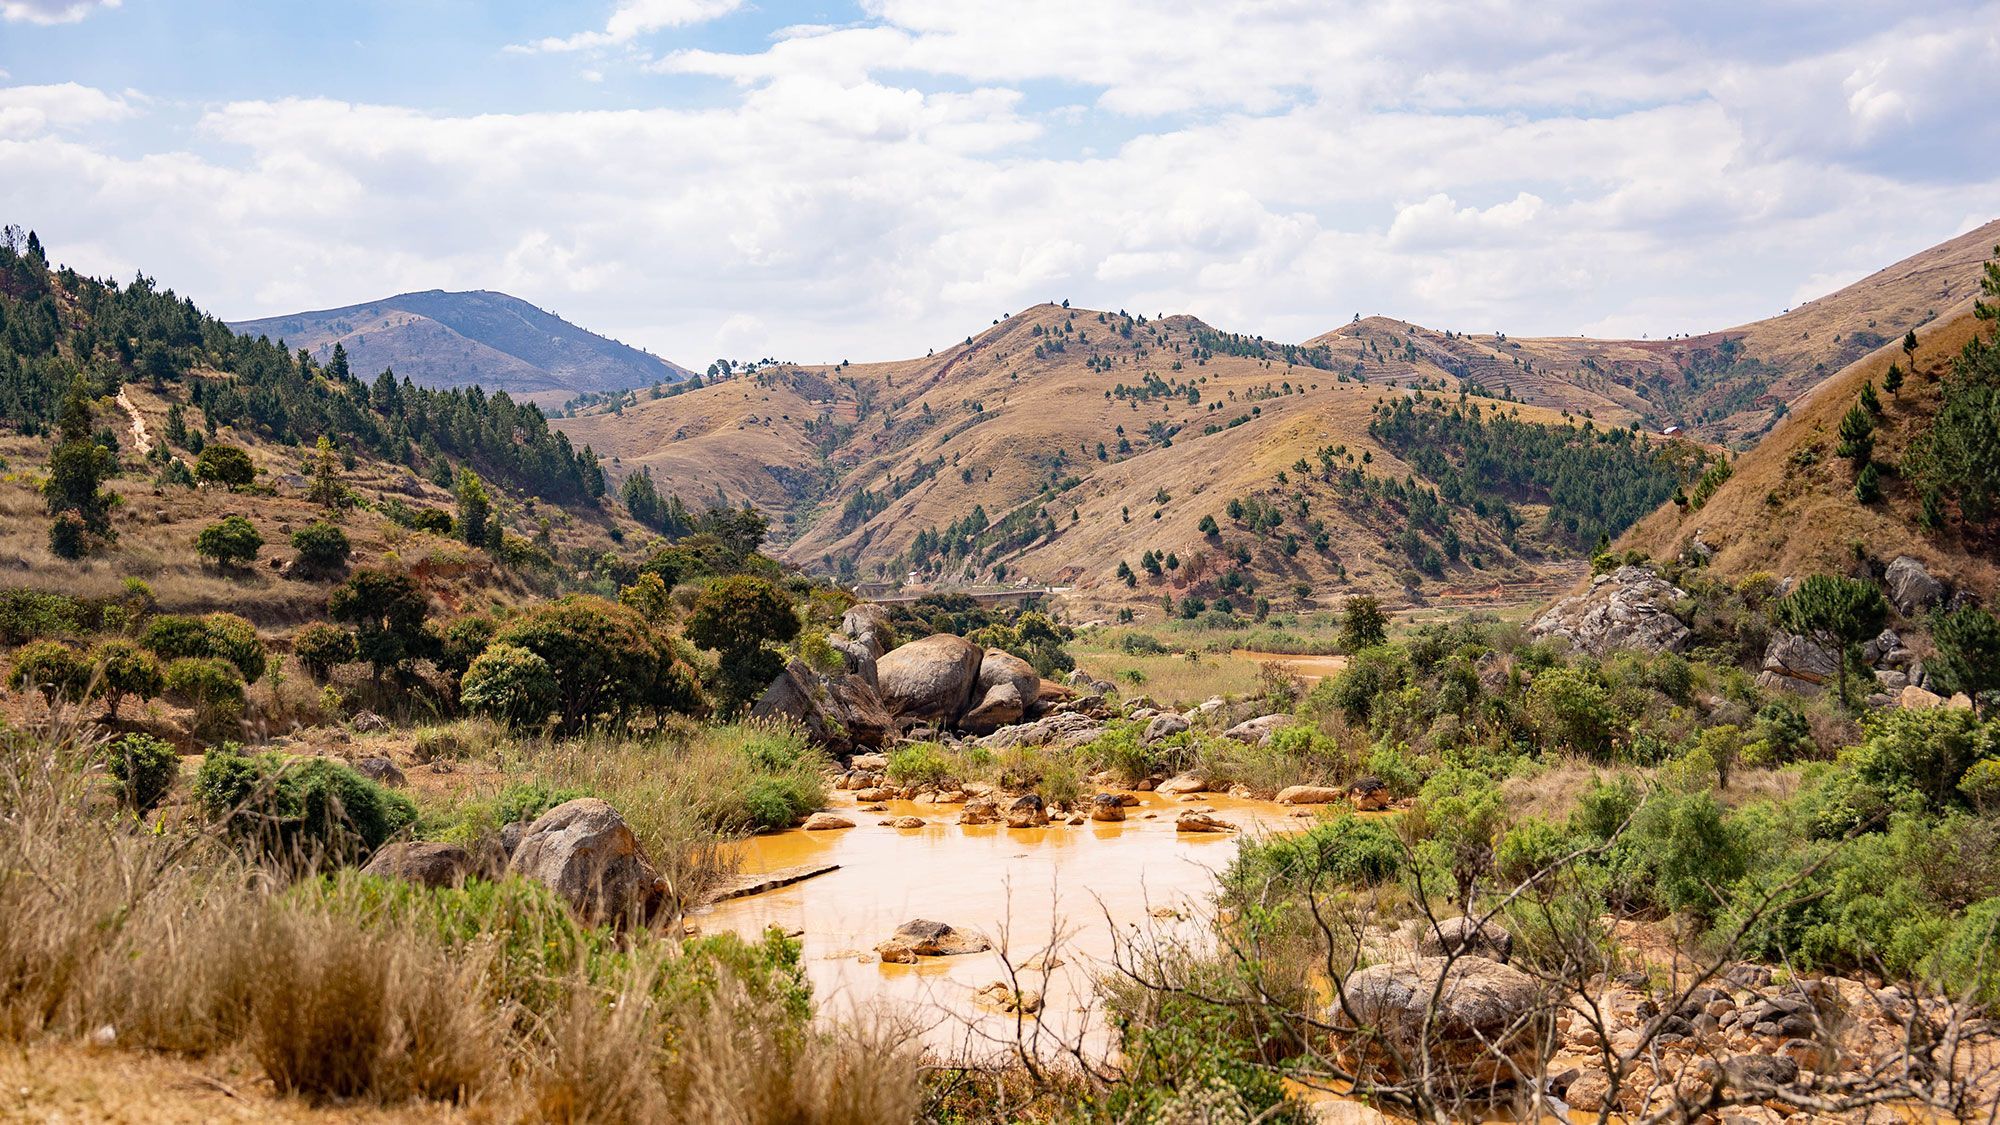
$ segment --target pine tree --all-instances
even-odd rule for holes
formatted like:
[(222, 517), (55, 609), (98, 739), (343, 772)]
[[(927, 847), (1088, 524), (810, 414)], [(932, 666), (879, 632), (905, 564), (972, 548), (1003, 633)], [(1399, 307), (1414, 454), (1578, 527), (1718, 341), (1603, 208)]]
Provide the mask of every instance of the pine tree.
[(1851, 658), (1863, 642), (1879, 633), (1887, 617), (1887, 605), (1879, 589), (1871, 582), (1824, 574), (1810, 575), (1778, 604), (1776, 617), (1781, 625), (1792, 632), (1816, 637), (1836, 649), (1838, 695), (1844, 705), (1849, 701), (1847, 669)]
[(80, 384), (68, 392), (58, 415), (58, 441), (50, 456), (48, 478), (42, 487), (48, 514), (55, 519), (50, 538), (51, 549), (61, 557), (76, 557), (88, 549), (91, 538), (108, 539), (114, 537), (108, 521), (113, 498), (100, 489), (103, 481), (116, 473), (116, 457), (92, 436), (90, 404)]
[(1904, 382), (1904, 373), (1902, 367), (1892, 363), (1884, 377), (1883, 388), (1890, 393), (1892, 397), (1897, 395)]
[(1859, 467), (1867, 464), (1872, 457), (1874, 423), (1869, 413), (1860, 403), (1856, 403), (1843, 417), (1838, 430), (1839, 442), (1836, 451), (1837, 455), (1851, 460)]
[(484, 547), (488, 541), (488, 524), (491, 512), (490, 497), (479, 476), (468, 468), (460, 468), (456, 476), (454, 489), (457, 506), (459, 536), (465, 543)]
[(1882, 405), (1873, 383), (1869, 381), (1864, 386), (1859, 396), (1859, 403), (1870, 415), (1878, 415), (1882, 413)]

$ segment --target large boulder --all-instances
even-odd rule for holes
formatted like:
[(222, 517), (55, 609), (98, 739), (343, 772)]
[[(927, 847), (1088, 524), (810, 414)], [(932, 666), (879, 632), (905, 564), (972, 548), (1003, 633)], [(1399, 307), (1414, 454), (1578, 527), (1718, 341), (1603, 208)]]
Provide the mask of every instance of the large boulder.
[(889, 939), (877, 945), (876, 950), (885, 963), (913, 963), (920, 957), (956, 956), (991, 950), (991, 943), (981, 935), (962, 932), (946, 923), (917, 919), (902, 924)]
[(1512, 935), (1504, 928), (1490, 921), (1480, 923), (1470, 917), (1462, 916), (1437, 922), (1434, 929), (1419, 940), (1418, 952), (1427, 957), (1462, 955), (1483, 957), (1503, 963), (1510, 959), (1513, 943)]
[(1349, 1036), (1351, 1061), (1386, 1078), (1402, 1078), (1428, 1054), (1438, 1080), (1447, 1088), (1468, 1092), (1510, 1083), (1517, 1067), (1530, 1074), (1538, 1052), (1536, 1013), (1544, 998), (1535, 979), (1513, 967), (1480, 957), (1459, 958), (1425, 957), (1411, 963), (1375, 965), (1350, 974), (1343, 988), (1346, 1010), (1336, 1002), (1329, 1020)]
[(1942, 601), (1946, 592), (1944, 585), (1929, 573), (1922, 563), (1907, 555), (1896, 557), (1888, 566), (1884, 579), (1890, 600), (1904, 616), (1914, 618)]
[(1673, 612), (1675, 604), (1689, 596), (1648, 567), (1627, 564), (1608, 574), (1595, 576), (1585, 592), (1559, 600), (1542, 613), (1529, 627), (1529, 633), (1536, 638), (1561, 637), (1578, 651), (1600, 656), (1628, 647), (1652, 652), (1681, 651), (1690, 644), (1690, 630)]
[(978, 645), (952, 634), (937, 634), (898, 647), (876, 661), (881, 698), (891, 715), (898, 719), (950, 723), (958, 719), (971, 704), (985, 653)]
[(972, 708), (960, 719), (959, 727), (967, 733), (983, 735), (1020, 721), (1037, 702), (1041, 681), (1039, 675), (1028, 662), (1003, 650), (990, 648), (985, 651), (979, 670)]
[(894, 631), (889, 621), (889, 613), (885, 607), (870, 603), (861, 603), (848, 609), (842, 619), (840, 632), (866, 649), (872, 658), (878, 659), (889, 650), (889, 641), (893, 639)]
[(752, 706), (751, 715), (760, 718), (782, 718), (801, 725), (813, 741), (840, 755), (861, 747), (880, 747), (895, 723), (877, 694), (861, 676), (844, 673), (822, 676), (801, 660), (793, 659)]
[(1149, 745), (1176, 734), (1188, 731), (1190, 724), (1187, 719), (1178, 714), (1168, 713), (1153, 716), (1145, 728), (1141, 738), (1142, 743)]
[(1335, 803), (1344, 799), (1347, 795), (1347, 790), (1335, 787), (1300, 784), (1286, 787), (1276, 794), (1276, 803), (1283, 805), (1309, 805)]
[(1840, 656), (1832, 649), (1805, 636), (1778, 631), (1769, 641), (1761, 669), (1779, 679), (1796, 681), (1815, 686), (1823, 685), (1837, 679)]
[(628, 825), (612, 806), (598, 798), (577, 798), (550, 809), (530, 825), (509, 860), (509, 872), (548, 886), (571, 904), (581, 916), (594, 923), (649, 924), (673, 907), (674, 893), (669, 883), (652, 867)]
[(828, 645), (841, 655), (846, 671), (862, 680), (873, 691), (878, 691), (877, 656), (868, 645), (838, 632), (827, 634)]
[(1071, 749), (1093, 741), (1103, 732), (1103, 723), (1087, 715), (1065, 711), (1048, 715), (1033, 722), (1003, 727), (978, 740), (979, 745), (991, 749), (1004, 749), (1027, 746), (1046, 746), (1062, 749)]
[(1103, 822), (1123, 822), (1126, 818), (1123, 801), (1117, 794), (1099, 793), (1093, 796), (1090, 805), (1090, 816), (1092, 820)]
[(1039, 795), (1030, 793), (1022, 796), (1010, 803), (1005, 812), (1006, 825), (1010, 828), (1028, 828), (1045, 827), (1050, 823), (1044, 800)]
[(432, 888), (452, 887), (480, 871), (474, 856), (464, 848), (450, 843), (423, 841), (404, 841), (389, 844), (377, 850), (362, 870), (362, 874), (399, 879)]
[(1229, 728), (1223, 732), (1224, 737), (1255, 745), (1262, 745), (1268, 742), (1275, 731), (1293, 722), (1293, 716), (1286, 714), (1273, 714), (1250, 719)]

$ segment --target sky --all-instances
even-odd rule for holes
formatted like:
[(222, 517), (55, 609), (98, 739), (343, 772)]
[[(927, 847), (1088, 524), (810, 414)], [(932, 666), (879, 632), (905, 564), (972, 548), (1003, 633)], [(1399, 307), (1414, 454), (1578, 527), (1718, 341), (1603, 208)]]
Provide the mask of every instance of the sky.
[(1201, 317), (1217, 327), (1294, 342), (1375, 313), (1460, 331), (1616, 337), (1707, 331), (1775, 314), (2000, 214), (2000, 3), (1974, 2), (1515, 0), (860, 0), (605, 0), (598, 2), (95, 0), (0, 0), (0, 220), (35, 228), (56, 259), (99, 277), (145, 273), (229, 320), (340, 306), (416, 289), (498, 289), (691, 367), (717, 358), (868, 361), (924, 354), (1039, 301)]

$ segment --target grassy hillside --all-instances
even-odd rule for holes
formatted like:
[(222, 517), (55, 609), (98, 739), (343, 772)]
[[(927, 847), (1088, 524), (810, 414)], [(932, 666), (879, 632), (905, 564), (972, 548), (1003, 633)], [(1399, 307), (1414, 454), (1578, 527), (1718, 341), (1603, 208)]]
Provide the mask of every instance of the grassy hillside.
[(588, 331), (524, 301), (495, 291), (451, 292), (429, 290), (341, 308), (237, 322), (230, 327), (253, 336), (264, 335), (308, 351), (317, 361), (328, 363), (337, 344), (356, 368), (370, 372), (389, 368), (425, 387), (481, 386), (554, 403), (579, 394), (646, 386), (683, 377), (689, 372), (658, 357)]
[(1999, 220), (1911, 256), (1844, 288), (1768, 319), (1704, 335), (1658, 340), (1601, 340), (1578, 338), (1522, 338), (1442, 332), (1383, 318), (1365, 318), (1308, 342), (1331, 350), (1340, 365), (1365, 371), (1376, 381), (1437, 382), (1448, 376), (1518, 400), (1581, 412), (1619, 423), (1641, 417), (1651, 429), (1678, 424), (1702, 439), (1746, 447), (1770, 428), (1802, 393), (1861, 358), (1940, 318), (1977, 292), (1980, 264), (2000, 234)]
[[(1916, 439), (1932, 424), (1946, 377), (1969, 341), (1990, 329), (1974, 313), (1967, 297), (1919, 332), (1913, 372), (1894, 395), (1882, 390), (1889, 367), (1909, 363), (1899, 342), (1882, 346), (1808, 392), (1761, 443), (1735, 460), (1731, 477), (1699, 508), (1667, 505), (1634, 526), (1617, 545), (1663, 557), (1677, 556), (1697, 541), (1714, 551), (1712, 567), (1735, 576), (1761, 571), (1781, 576), (1852, 570), (1863, 556), (1882, 561), (1903, 553), (1918, 558), (1936, 575), (1976, 590), (1994, 592), (2000, 571), (1990, 553), (1968, 549), (1958, 536), (1921, 527), (1921, 495), (1900, 472)], [(1883, 473), (1881, 499), (1865, 504), (1856, 494), (1854, 465), (1837, 454), (1841, 422), (1869, 383), (1875, 385), (1883, 408), (1874, 432), (1874, 459)]]
[[(822, 367), (776, 364), (656, 397), (646, 393), (551, 424), (601, 453), (615, 477), (641, 472), (690, 503), (748, 500), (773, 513), (789, 560), (809, 568), (868, 582), (917, 574), (941, 581), (1033, 580), (1066, 586), (1108, 609), (1223, 595), (1244, 609), (1259, 596), (1288, 609), (1359, 590), (1399, 596), (1412, 585), (1452, 597), (1541, 589), (1571, 574), (1570, 558), (1591, 545), (1548, 525), (1546, 495), (1508, 495), (1505, 511), (1461, 494), (1410, 539), (1412, 506), (1429, 510), (1439, 484), (1369, 427), (1397, 399), (1474, 407), (1531, 423), (1565, 426), (1561, 412), (1462, 393), (1454, 377), (1344, 368), (1327, 348), (1282, 345), (1221, 332), (1189, 316), (1155, 320), (1044, 304), (1008, 318), (961, 344), (917, 361)], [(1126, 586), (1116, 572), (1121, 562), (1138, 572), (1147, 553), (1176, 563)], [(1609, 432), (1578, 418), (1575, 432), (1590, 441)]]

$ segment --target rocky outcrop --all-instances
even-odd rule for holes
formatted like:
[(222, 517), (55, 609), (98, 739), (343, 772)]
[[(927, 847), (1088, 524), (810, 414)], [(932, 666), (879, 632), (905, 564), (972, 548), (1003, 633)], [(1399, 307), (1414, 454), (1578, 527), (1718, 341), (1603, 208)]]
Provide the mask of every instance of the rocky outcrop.
[(1690, 644), (1690, 630), (1673, 612), (1675, 604), (1689, 596), (1673, 585), (1647, 566), (1625, 565), (1608, 574), (1594, 576), (1586, 592), (1559, 600), (1542, 613), (1529, 627), (1529, 633), (1536, 638), (1562, 638), (1578, 651), (1600, 656), (1619, 649), (1632, 648), (1651, 652), (1682, 651)]
[(952, 634), (938, 634), (905, 644), (878, 659), (877, 666), (881, 697), (890, 714), (899, 720), (953, 723), (970, 705), (985, 652), (978, 646)]
[(1154, 716), (1148, 722), (1141, 737), (1142, 743), (1149, 745), (1188, 730), (1190, 726), (1189, 720), (1178, 714), (1167, 713)]
[(878, 660), (890, 650), (894, 635), (887, 609), (877, 604), (861, 603), (848, 609), (841, 620), (840, 632), (866, 650), (871, 657)]
[(529, 826), (509, 860), (509, 873), (545, 884), (570, 903), (581, 916), (594, 923), (649, 925), (673, 907), (673, 889), (646, 858), (629, 826), (612, 806), (597, 798), (578, 798), (552, 808)]
[(981, 935), (962, 932), (946, 923), (917, 919), (902, 924), (891, 937), (875, 947), (884, 963), (914, 963), (918, 958), (965, 955), (991, 950), (991, 943)]
[(1462, 916), (1441, 921), (1420, 939), (1418, 950), (1421, 955), (1428, 957), (1463, 955), (1482, 957), (1505, 964), (1511, 957), (1513, 938), (1507, 930), (1490, 921), (1480, 923), (1469, 917)]
[(1343, 987), (1347, 1011), (1335, 1003), (1329, 1021), (1345, 1031), (1353, 1060), (1382, 1074), (1400, 1075), (1400, 1061), (1414, 1062), (1428, 1054), (1436, 1065), (1436, 1076), (1468, 1091), (1511, 1082), (1516, 1066), (1531, 1073), (1537, 1054), (1537, 1030), (1531, 1017), (1542, 1000), (1536, 979), (1505, 964), (1479, 957), (1460, 958), (1426, 957), (1413, 963), (1375, 965), (1350, 974)]
[(968, 733), (984, 735), (1010, 724), (1018, 723), (1038, 699), (1041, 678), (1027, 661), (1001, 650), (988, 648), (985, 652), (978, 669), (973, 705), (958, 722), (958, 726)]
[(1292, 716), (1285, 714), (1273, 714), (1254, 718), (1232, 726), (1223, 732), (1225, 737), (1249, 744), (1260, 745), (1267, 743), (1275, 731), (1293, 722)]
[(1104, 730), (1101, 722), (1086, 715), (1065, 711), (1049, 715), (1030, 723), (1004, 727), (978, 740), (979, 745), (991, 749), (1003, 749), (1025, 746), (1047, 746), (1059, 749), (1071, 749), (1094, 740)]
[(480, 865), (469, 851), (454, 844), (424, 841), (408, 841), (388, 844), (377, 851), (362, 870), (362, 874), (398, 879), (432, 888), (452, 887), (479, 872)]
[(1833, 681), (1838, 675), (1839, 655), (1830, 648), (1802, 635), (1778, 632), (1769, 641), (1762, 665), (1762, 671), (1776, 677), (1797, 681), (1817, 687)]
[(877, 670), (877, 656), (868, 646), (841, 633), (835, 632), (827, 635), (828, 645), (841, 655), (845, 669), (850, 674), (856, 676), (869, 687), (871, 691), (879, 692), (879, 682)]
[(802, 726), (813, 741), (837, 754), (847, 754), (858, 748), (880, 746), (893, 728), (893, 720), (881, 699), (863, 677), (852, 673), (819, 674), (803, 661), (794, 658), (752, 706), (752, 717), (785, 719)]
[(1884, 578), (1890, 601), (1906, 617), (1914, 618), (1940, 603), (1946, 595), (1945, 585), (1931, 575), (1921, 562), (1905, 554), (1896, 558), (1888, 566)]

